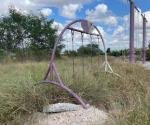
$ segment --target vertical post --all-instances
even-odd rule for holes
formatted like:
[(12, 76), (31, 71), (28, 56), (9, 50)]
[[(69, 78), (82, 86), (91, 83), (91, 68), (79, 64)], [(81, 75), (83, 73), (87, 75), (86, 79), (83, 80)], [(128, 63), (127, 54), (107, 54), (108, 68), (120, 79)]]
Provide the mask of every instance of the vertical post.
[(146, 22), (147, 22), (144, 14), (143, 19), (143, 36), (142, 49), (142, 63), (144, 64), (146, 61)]
[(134, 4), (133, 0), (130, 0), (130, 37), (129, 50), (129, 61), (130, 63), (134, 63), (135, 62), (135, 58), (134, 45)]

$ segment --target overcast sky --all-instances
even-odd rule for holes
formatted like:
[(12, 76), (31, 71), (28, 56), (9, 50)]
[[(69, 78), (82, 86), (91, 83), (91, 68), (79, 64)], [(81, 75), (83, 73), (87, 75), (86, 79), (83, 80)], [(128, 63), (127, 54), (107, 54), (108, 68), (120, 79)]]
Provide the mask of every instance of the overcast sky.
[[(31, 12), (37, 15), (41, 13), (49, 19), (54, 19), (54, 26), (58, 26), (60, 32), (66, 24), (72, 20), (83, 18), (81, 19), (87, 19), (95, 24), (101, 31), (105, 38), (106, 45), (111, 48), (114, 49), (124, 48), (128, 48), (129, 38), (129, 3), (125, 0), (0, 0), (1, 4), (0, 5), (0, 16), (4, 16), (8, 14), (8, 9), (11, 5), (12, 6), (19, 10), (24, 12), (25, 13), (29, 13)], [(135, 4), (139, 9), (141, 11), (145, 14), (148, 21), (149, 21), (147, 25), (147, 41), (150, 40), (150, 0), (135, 0)], [(135, 33), (135, 45), (140, 48), (142, 41), (142, 18), (138, 15), (140, 14), (136, 13), (135, 16), (136, 21), (135, 22), (136, 29), (137, 29)]]

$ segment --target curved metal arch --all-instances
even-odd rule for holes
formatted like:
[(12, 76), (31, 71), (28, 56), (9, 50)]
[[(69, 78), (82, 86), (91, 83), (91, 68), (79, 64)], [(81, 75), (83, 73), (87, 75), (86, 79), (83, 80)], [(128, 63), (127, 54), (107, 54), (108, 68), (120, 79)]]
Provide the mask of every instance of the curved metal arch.
[[(63, 89), (73, 96), (84, 108), (87, 108), (87, 104), (83, 101), (81, 97), (79, 96), (63, 83), (60, 77), (58, 72), (57, 71), (54, 61), (56, 51), (57, 47), (57, 46), (60, 42), (65, 31), (70, 28), (70, 26), (74, 24), (80, 22), (85, 21), (89, 22), (87, 20), (79, 19), (81, 20), (76, 20), (68, 24), (62, 31), (56, 40), (56, 42), (55, 42), (51, 57), (49, 64), (49, 66), (44, 78), (45, 79), (41, 82), (44, 83), (49, 84), (47, 83), (53, 84)], [(105, 61), (103, 65), (105, 66), (105, 71), (107, 71), (111, 73), (113, 73), (113, 71), (111, 67), (107, 61), (107, 56), (105, 43), (102, 35), (98, 28), (92, 23), (90, 24), (94, 27), (92, 28), (95, 28), (98, 33), (98, 34), (95, 35), (100, 36), (101, 39), (103, 44), (105, 56)], [(53, 80), (49, 80), (47, 79), (49, 74), (52, 75), (53, 75), (54, 72), (55, 76), (55, 81)], [(81, 31), (76, 29), (76, 31), (85, 33), (93, 35), (91, 34), (93, 33), (84, 32), (86, 31)], [(69, 29), (72, 30), (74, 29)]]
[[(88, 20), (80, 19), (78, 20), (76, 20), (70, 23), (62, 30), (60, 34), (56, 40), (56, 42), (55, 42), (51, 57), (49, 65), (51, 65), (52, 64), (54, 60), (57, 47), (57, 45), (60, 43), (58, 42), (62, 40), (61, 39), (66, 30), (72, 25), (79, 22), (86, 21)], [(107, 65), (109, 65), (107, 61), (107, 57), (106, 48), (103, 36), (102, 35), (98, 28), (92, 23), (91, 23), (94, 28), (95, 28), (98, 33), (98, 34), (100, 37), (102, 41), (104, 49), (105, 57), (105, 61), (103, 65), (104, 65), (105, 69), (105, 71), (107, 71), (109, 66)], [(50, 70), (50, 67), (46, 73), (46, 76), (45, 74), (44, 81), (46, 79)], [(111, 68), (110, 70), (112, 70)]]
[[(56, 41), (56, 42), (54, 46), (54, 48), (51, 59), (54, 60), (54, 56), (56, 52), (57, 44), (58, 46), (59, 41), (61, 41), (61, 39), (65, 31), (72, 25), (79, 22), (86, 21), (88, 20), (80, 19), (78, 20), (76, 20), (68, 24), (62, 31)], [(106, 53), (106, 48), (104, 40), (102, 35), (98, 28), (92, 23), (91, 22), (92, 25), (97, 31), (102, 41), (105, 53)]]

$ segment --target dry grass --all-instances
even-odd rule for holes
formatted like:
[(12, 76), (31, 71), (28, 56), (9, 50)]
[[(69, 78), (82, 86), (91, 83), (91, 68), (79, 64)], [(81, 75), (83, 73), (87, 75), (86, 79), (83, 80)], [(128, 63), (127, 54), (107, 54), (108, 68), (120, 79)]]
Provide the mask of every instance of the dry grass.
[[(75, 74), (73, 78), (72, 65), (72, 61), (67, 58), (63, 58), (56, 61), (58, 70), (65, 83), (76, 92), (81, 96), (89, 103), (110, 112), (115, 119), (117, 125), (126, 125), (130, 124), (139, 125), (148, 125), (150, 122), (150, 76), (150, 71), (146, 71), (141, 67), (135, 64), (133, 65), (123, 62), (113, 60), (115, 59), (110, 59), (111, 64), (115, 72), (119, 73), (123, 78), (116, 77), (115, 75), (106, 73), (101, 69), (96, 60), (98, 59), (94, 58), (91, 66), (91, 59), (87, 57), (84, 61), (85, 65), (84, 70), (84, 76), (83, 73), (82, 62), (79, 58), (75, 60)], [(15, 119), (15, 121), (20, 121), (20, 116), (27, 115), (33, 112), (41, 111), (43, 105), (48, 103), (63, 102), (76, 102), (73, 98), (68, 96), (68, 94), (61, 90), (51, 85), (48, 86), (44, 85), (40, 85), (39, 82), (43, 77), (47, 67), (48, 62), (26, 62), (24, 63), (16, 63), (0, 64), (0, 69), (0, 122), (4, 122)], [(34, 84), (39, 84), (35, 87)]]

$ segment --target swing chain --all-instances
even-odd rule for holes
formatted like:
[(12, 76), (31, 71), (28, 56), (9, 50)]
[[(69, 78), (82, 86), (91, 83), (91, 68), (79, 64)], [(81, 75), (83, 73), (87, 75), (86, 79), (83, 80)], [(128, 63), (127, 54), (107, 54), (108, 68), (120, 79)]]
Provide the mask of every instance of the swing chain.
[[(72, 29), (71, 31), (72, 43), (72, 51), (74, 51), (74, 35), (74, 31)], [(73, 84), (74, 82), (74, 74), (75, 76), (74, 71), (74, 63), (75, 65), (74, 58), (74, 52), (73, 53), (72, 57), (73, 59), (73, 63), (72, 61), (73, 65)]]
[(92, 64), (93, 59), (92, 61), (93, 54), (93, 40), (92, 35), (90, 35), (91, 43), (91, 66)]
[[(83, 81), (84, 79), (84, 52), (82, 54), (82, 63), (83, 69), (82, 69)], [(83, 41), (84, 35), (85, 34), (81, 33), (82, 46), (83, 48)], [(82, 50), (84, 51), (84, 49)]]

